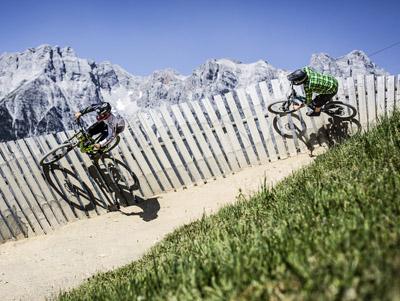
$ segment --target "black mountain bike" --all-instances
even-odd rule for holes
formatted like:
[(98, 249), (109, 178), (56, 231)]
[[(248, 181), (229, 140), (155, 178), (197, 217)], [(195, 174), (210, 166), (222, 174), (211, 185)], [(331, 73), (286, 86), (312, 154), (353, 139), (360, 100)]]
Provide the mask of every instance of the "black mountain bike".
[[(305, 98), (296, 94), (296, 93), (292, 85), (291, 87), (292, 91), (287, 100), (277, 101), (272, 103), (268, 106), (268, 110), (272, 113), (280, 115), (280, 116), (292, 113), (298, 111), (294, 107), (294, 105), (304, 105), (305, 101)], [(356, 108), (349, 104), (338, 101), (328, 101), (323, 107), (322, 105), (321, 111), (334, 118), (338, 118), (346, 120), (350, 120), (356, 116), (357, 112)]]
[(120, 137), (118, 136), (109, 144), (105, 148), (95, 149), (94, 144), (98, 143), (101, 137), (94, 138), (89, 135), (87, 130), (81, 123), (80, 119), (77, 119), (77, 123), (80, 129), (70, 138), (65, 141), (60, 145), (52, 150), (42, 157), (40, 161), (40, 166), (45, 166), (50, 165), (56, 162), (62, 158), (75, 147), (78, 147), (82, 153), (86, 153), (92, 158), (101, 157), (101, 155), (110, 151), (116, 147), (120, 141)]

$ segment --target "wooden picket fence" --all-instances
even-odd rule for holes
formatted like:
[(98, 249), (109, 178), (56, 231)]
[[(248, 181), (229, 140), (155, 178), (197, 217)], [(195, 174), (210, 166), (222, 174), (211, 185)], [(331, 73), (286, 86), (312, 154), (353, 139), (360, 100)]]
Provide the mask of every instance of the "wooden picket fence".
[(45, 234), (69, 222), (105, 213), (108, 205), (116, 202), (126, 205), (134, 204), (138, 199), (144, 201), (161, 193), (202, 184), (255, 165), (264, 164), (312, 150), (321, 144), (332, 144), (360, 130), (366, 130), (375, 124), (379, 116), (387, 115), (400, 104), (400, 76), (367, 76), (353, 78), (339, 78), (339, 90), (336, 99), (349, 103), (357, 108), (358, 114), (353, 120), (339, 123), (326, 115), (315, 118), (306, 117), (304, 109), (282, 118), (268, 113), (267, 108), (270, 103), (284, 98), (289, 88), (288, 81), (273, 80), (200, 101), (189, 102), (152, 109), (138, 113), (137, 118), (129, 121), (127, 128), (121, 136), (121, 141), (108, 157), (96, 164), (78, 150), (72, 151), (56, 165), (44, 170), (39, 165), (40, 157), (75, 133), (70, 131), (0, 143), (0, 242), (19, 238)]

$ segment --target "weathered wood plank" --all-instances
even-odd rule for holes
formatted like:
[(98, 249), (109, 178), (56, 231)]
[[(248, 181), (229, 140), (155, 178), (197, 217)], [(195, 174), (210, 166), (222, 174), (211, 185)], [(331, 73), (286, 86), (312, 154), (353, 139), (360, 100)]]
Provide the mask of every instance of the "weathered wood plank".
[[(280, 124), (280, 128), (286, 128), (286, 125), (288, 125), (292, 133), (292, 139), (286, 139), (284, 136), (284, 139), (286, 142), (287, 149), (290, 156), (294, 156), (297, 155), (297, 148), (298, 144), (296, 138), (297, 140), (297, 136), (293, 125), (293, 121), (291, 115), (289, 114), (287, 115), (281, 116), (277, 115), (278, 121), (279, 126)], [(271, 81), (273, 92), (273, 97), (276, 101), (281, 100), (285, 100), (285, 97), (281, 89), (281, 85), (279, 81), (275, 79)]]
[(260, 163), (265, 163), (269, 161), (266, 151), (262, 142), (262, 139), (258, 130), (256, 123), (254, 119), (255, 117), (252, 112), (246, 93), (243, 89), (238, 89), (237, 94), (245, 117), (251, 134), (252, 139), (256, 149)]
[(273, 133), (271, 130), (271, 127), (266, 117), (268, 115), (264, 113), (261, 105), (261, 102), (257, 93), (256, 86), (252, 85), (249, 89), (250, 98), (254, 108), (259, 125), (259, 129), (262, 135), (265, 145), (268, 157), (271, 162), (278, 160), (277, 154), (275, 149)]
[[(357, 104), (356, 91), (355, 87), (354, 78), (347, 78), (347, 83), (349, 100), (349, 104), (353, 106), (353, 107), (357, 109), (357, 113), (355, 117), (354, 118), (358, 120), (360, 120), (360, 117), (358, 108)], [(351, 124), (351, 132), (352, 134), (357, 133), (358, 129), (356, 124), (352, 123)]]
[(187, 103), (182, 103), (180, 106), (183, 112), (184, 116), (188, 122), (199, 145), (203, 153), (203, 156), (211, 170), (213, 177), (218, 177), (222, 175), (222, 174), (218, 165), (211, 150), (210, 146), (205, 139), (203, 133), (197, 123)]
[(35, 210), (35, 214), (38, 219), (38, 221), (45, 233), (47, 233), (53, 230), (52, 224), (56, 222), (52, 213), (46, 201), (42, 192), (39, 188), (34, 176), (31, 172), (25, 161), (24, 155), (17, 147), (15, 141), (10, 141), (6, 143), (3, 143), (1, 148), (3, 153), (9, 158), (13, 157), (16, 160), (10, 160), (10, 165), (13, 169), (16, 177), (23, 187), (21, 187), (25, 194), (25, 196), (29, 202), (33, 210)]
[(124, 134), (122, 137), (125, 141), (126, 145), (130, 151), (132, 157), (142, 171), (149, 185), (152, 192), (148, 195), (145, 195), (145, 197), (149, 197), (158, 194), (162, 192), (162, 188), (159, 183), (156, 175), (152, 170), (148, 162), (145, 158), (140, 147), (136, 141), (130, 125), (129, 125), (124, 132)]
[[(288, 157), (287, 149), (285, 145), (285, 141), (283, 137), (276, 132), (275, 131), (272, 125), (276, 117), (277, 121), (278, 120), (277, 116), (269, 112), (267, 114), (267, 120), (270, 125), (270, 129), (269, 127), (271, 137), (276, 147), (277, 155), (278, 155), (280, 159), (284, 159)], [(260, 86), (261, 94), (265, 104), (266, 109), (267, 109), (269, 105), (275, 101), (270, 93), (269, 93), (267, 84), (266, 82), (262, 82), (258, 85)]]
[(253, 147), (253, 144), (248, 134), (248, 132), (243, 123), (242, 117), (240, 115), (239, 110), (235, 102), (232, 92), (228, 92), (230, 93), (225, 94), (226, 99), (233, 118), (234, 123), (236, 127), (236, 134), (240, 139), (245, 150), (251, 165), (258, 165), (259, 163), (256, 152)]
[(376, 122), (377, 115), (376, 114), (376, 103), (375, 98), (376, 100), (375, 85), (375, 79), (374, 75), (368, 75), (366, 76), (367, 86), (367, 100), (368, 120), (369, 128), (375, 124)]
[(4, 240), (6, 240), (14, 238), (19, 239), (19, 238), (28, 237), (28, 235), (32, 230), (28, 228), (26, 219), (23, 213), (17, 207), (17, 202), (9, 187), (8, 188), (9, 184), (3, 176), (2, 171), (0, 167), (0, 211), (2, 216), (3, 224), (3, 235)]
[(204, 134), (207, 138), (209, 145), (212, 151), (213, 152), (218, 163), (221, 168), (224, 175), (228, 174), (232, 171), (229, 166), (229, 158), (225, 159), (224, 153), (217, 141), (212, 129), (206, 119), (203, 111), (198, 100), (189, 102), (195, 113), (199, 121), (201, 127)]
[[(242, 149), (234, 128), (230, 119), (223, 100), (220, 95), (216, 95), (214, 98), (215, 103), (221, 116), (221, 120), (227, 133), (232, 146), (235, 151), (236, 157), (238, 161), (240, 167), (243, 168), (249, 165), (245, 157), (244, 149)], [(207, 111), (211, 111), (213, 109), (210, 103), (205, 102), (206, 106), (210, 106)]]
[[(45, 195), (47, 195), (47, 198), (55, 216), (60, 224), (64, 224), (68, 222), (67, 214), (64, 211), (59, 201), (59, 196), (51, 189), (47, 180), (46, 179), (44, 171), (39, 162), (42, 157), (44, 153), (40, 149), (38, 140), (40, 139), (36, 137), (31, 137), (29, 138), (24, 138), (24, 143), (20, 143), (19, 145), (23, 150), (25, 154), (30, 154), (26, 156), (32, 169), (35, 173)], [(25, 144), (26, 148), (23, 148)]]
[(195, 184), (199, 184), (203, 183), (203, 179), (199, 172), (199, 169), (207, 170), (208, 169), (204, 161), (203, 165), (198, 168), (195, 164), (194, 158), (189, 152), (184, 142), (184, 137), (180, 134), (175, 122), (168, 111), (167, 106), (164, 105), (160, 107), (160, 112), (162, 117), (166, 124), (168, 130), (172, 136), (176, 144), (177, 149), (183, 158), (187, 167), (193, 183)]
[(169, 154), (170, 154), (171, 158), (174, 163), (181, 178), (183, 180), (184, 186), (188, 187), (192, 185), (192, 182), (184, 164), (178, 154), (163, 124), (156, 111), (150, 110), (150, 114), (153, 120), (157, 130), (161, 137)]
[(357, 76), (357, 81), (358, 109), (360, 121), (363, 130), (367, 130), (368, 128), (368, 122), (367, 101), (366, 93), (365, 80), (365, 76), (361, 74)]
[(171, 105), (171, 109), (181, 129), (192, 154), (199, 167), (205, 181), (213, 177), (209, 168), (207, 165), (199, 147), (197, 145), (189, 128), (188, 127), (183, 115), (180, 109), (177, 105)]
[(130, 122), (130, 127), (134, 133), (138, 141), (139, 145), (138, 145), (142, 150), (153, 170), (159, 182), (162, 187), (162, 191), (168, 191), (173, 189), (171, 184), (166, 175), (165, 172), (161, 166), (153, 152), (152, 148), (149, 144), (141, 131), (136, 123)]
[[(160, 142), (154, 133), (149, 122), (143, 114), (139, 112), (138, 116), (141, 123), (156, 153), (156, 154), (160, 161), (166, 173), (171, 181), (174, 188), (176, 189), (182, 187), (182, 184), (179, 179), (176, 173), (176, 169), (173, 168), (172, 163), (168, 158), (164, 150), (161, 146)], [(168, 155), (171, 156), (171, 154)]]
[[(69, 165), (65, 158), (49, 168), (47, 168), (44, 171), (46, 175), (46, 181), (58, 196), (58, 201), (62, 209), (66, 216), (68, 221), (74, 221), (81, 217), (81, 214), (78, 216), (71, 204), (72, 201), (68, 200), (69, 194), (68, 195), (65, 189), (65, 185), (69, 183), (67, 176), (62, 170), (63, 166)], [(58, 145), (53, 136), (51, 135), (47, 135), (43, 136), (35, 137), (35, 139), (38, 143), (40, 148), (43, 155), (49, 152)], [(71, 196), (74, 201), (80, 203), (76, 199)], [(58, 167), (57, 172), (53, 167)], [(52, 143), (49, 142), (48, 139), (52, 139)]]
[(25, 228), (23, 233), (27, 236), (32, 236), (44, 233), (38, 222), (34, 213), (30, 207), (21, 191), (19, 186), (13, 176), (13, 171), (7, 163), (5, 159), (0, 154), (0, 176), (5, 180), (0, 182), (0, 189), (2, 190), (4, 198), (9, 202), (11, 208), (13, 208), (16, 213), (16, 216), (18, 216), (19, 222), (23, 228)]
[[(244, 159), (243, 154), (240, 149), (237, 149), (230, 140), (225, 128), (224, 128), (222, 123), (219, 121), (210, 101), (207, 97), (202, 102), (204, 106), (205, 110), (208, 115), (212, 126), (215, 131), (217, 138), (220, 142), (225, 153), (228, 159), (231, 170), (234, 172), (238, 171), (240, 168), (237, 157), (236, 151), (239, 151), (238, 156)], [(239, 147), (240, 148), (240, 144)]]
[[(136, 176), (139, 183), (135, 184), (140, 186), (139, 187), (143, 197), (145, 198), (156, 195), (152, 188), (150, 182), (151, 180), (146, 179), (146, 174), (143, 172), (138, 163), (132, 155), (133, 152), (127, 142), (128, 141), (131, 145), (135, 142), (133, 138), (130, 138), (133, 140), (129, 140), (127, 135), (128, 131), (128, 128), (122, 133), (120, 134), (121, 140), (119, 146), (123, 154), (127, 165)], [(143, 161), (140, 161), (140, 165), (147, 166), (147, 164), (143, 158)], [(156, 182), (153, 175), (152, 180)], [(135, 185), (134, 183), (128, 183), (131, 185)], [(151, 175), (151, 170), (150, 173)]]
[(377, 114), (378, 118), (381, 117), (383, 117), (385, 114), (385, 77), (383, 76), (378, 76), (377, 79), (377, 93), (376, 102)]
[(43, 196), (42, 205), (41, 205), (48, 214), (50, 222), (54, 228), (58, 227), (66, 222), (66, 220), (60, 208), (58, 203), (56, 201), (56, 197), (48, 186), (46, 182), (42, 171), (40, 168), (36, 158), (34, 156), (33, 150), (30, 150), (28, 146), (29, 145), (27, 141), (33, 141), (33, 138), (25, 138), (24, 140), (20, 140), (16, 141), (16, 145), (23, 154), (25, 162), (30, 171), (35, 182), (38, 188)]
[(394, 110), (395, 98), (395, 77), (393, 76), (387, 76), (386, 79), (386, 88), (387, 86), (386, 97), (387, 105), (386, 110), (387, 108), (386, 114), (388, 115), (392, 114)]
[[(83, 208), (89, 217), (93, 217), (99, 214), (107, 212), (104, 205), (105, 202), (94, 180), (90, 175), (88, 167), (92, 165), (91, 161), (86, 154), (81, 154), (77, 149), (76, 151), (72, 150), (67, 154), (67, 158), (71, 163), (68, 167), (70, 167), (75, 174), (81, 186), (76, 188), (83, 191), (81, 199), (83, 204)], [(73, 135), (73, 131), (69, 136), (66, 132), (61, 132), (56, 135), (59, 137), (59, 141), (65, 141)], [(81, 158), (85, 156), (86, 162)], [(88, 190), (85, 195), (83, 195), (85, 190)], [(104, 206), (98, 206), (102, 204)]]

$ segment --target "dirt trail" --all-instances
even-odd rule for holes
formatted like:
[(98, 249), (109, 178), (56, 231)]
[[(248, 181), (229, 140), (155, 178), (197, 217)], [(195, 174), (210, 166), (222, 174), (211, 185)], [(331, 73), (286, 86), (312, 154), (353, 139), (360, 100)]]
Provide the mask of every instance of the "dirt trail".
[(223, 205), (234, 202), (240, 190), (246, 195), (258, 190), (265, 177), (268, 184), (272, 184), (287, 176), (293, 171), (313, 161), (308, 154), (306, 154), (264, 165), (246, 169), (236, 174), (185, 190), (163, 194), (158, 199), (142, 204), (147, 206), (144, 211), (136, 205), (122, 209), (127, 215), (115, 212), (87, 220), (82, 220), (68, 225), (48, 235), (14, 242), (10, 242), (0, 245), (0, 300), (43, 300), (62, 290), (77, 286), (85, 279), (99, 271), (105, 271), (121, 266), (139, 258), (152, 246), (177, 227), (201, 217), (204, 212), (209, 213), (217, 211)]

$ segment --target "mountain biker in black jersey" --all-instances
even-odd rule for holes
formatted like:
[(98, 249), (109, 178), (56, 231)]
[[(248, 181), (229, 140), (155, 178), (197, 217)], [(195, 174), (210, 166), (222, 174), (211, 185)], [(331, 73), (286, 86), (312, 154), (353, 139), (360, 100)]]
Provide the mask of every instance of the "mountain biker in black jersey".
[(94, 149), (99, 149), (104, 147), (110, 143), (116, 136), (124, 130), (125, 126), (125, 122), (123, 118), (118, 114), (113, 114), (111, 111), (111, 105), (107, 102), (101, 102), (103, 103), (95, 104), (91, 105), (80, 111), (75, 113), (75, 118), (78, 119), (82, 116), (88, 113), (96, 111), (97, 115), (96, 117), (97, 121), (92, 125), (88, 129), (89, 135), (93, 137), (95, 135), (100, 134), (99, 138), (98, 143), (94, 144)]
[[(307, 115), (312, 117), (315, 116), (319, 116), (321, 111), (321, 107), (331, 100), (336, 94), (338, 90), (338, 82), (335, 77), (325, 74), (319, 73), (309, 67), (304, 67), (293, 72), (287, 76), (288, 80), (294, 85), (299, 85), (303, 84), (306, 97), (305, 98), (305, 103), (309, 106), (312, 111), (308, 112)], [(312, 98), (312, 93), (319, 93), (313, 100)], [(295, 108), (299, 109), (304, 105), (296, 105)]]

